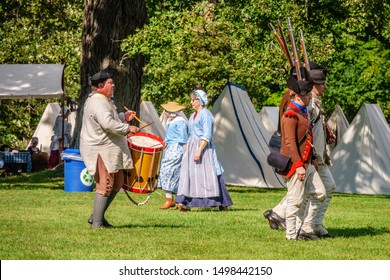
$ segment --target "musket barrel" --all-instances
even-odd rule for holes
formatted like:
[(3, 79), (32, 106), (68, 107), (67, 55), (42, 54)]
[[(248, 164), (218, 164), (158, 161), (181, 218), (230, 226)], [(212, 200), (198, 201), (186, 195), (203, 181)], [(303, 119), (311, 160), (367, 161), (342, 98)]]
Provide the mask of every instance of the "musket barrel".
[(294, 64), (296, 71), (297, 76), (297, 80), (301, 80), (302, 78), (300, 68), (300, 62), (296, 47), (295, 41), (291, 24), (290, 19), (288, 16), (287, 20), (288, 30), (289, 28), (290, 39), (292, 47), (294, 59)]
[(301, 47), (303, 54), (304, 58), (305, 68), (309, 71), (310, 71), (310, 67), (309, 60), (307, 53), (306, 47), (305, 45), (304, 36), (301, 28), (300, 30), (300, 35)]
[(283, 43), (286, 55), (290, 64), (290, 67), (292, 67), (294, 66), (289, 49), (287, 43), (283, 30), (283, 29), (279, 20), (277, 20), (278, 28), (281, 37), (282, 43)]
[(291, 60), (291, 58), (289, 58), (289, 55), (288, 50), (284, 44), (282, 40), (277, 33), (276, 30), (272, 24), (273, 23), (269, 23), (269, 26), (276, 39), (278, 43), (289, 60)]

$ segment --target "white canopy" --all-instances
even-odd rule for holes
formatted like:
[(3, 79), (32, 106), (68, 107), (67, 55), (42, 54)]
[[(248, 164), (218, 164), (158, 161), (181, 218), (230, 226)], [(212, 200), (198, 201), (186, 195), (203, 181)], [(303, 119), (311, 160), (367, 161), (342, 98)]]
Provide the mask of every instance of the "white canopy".
[(268, 142), (271, 135), (260, 121), (260, 119), (247, 93), (243, 87), (229, 82), (225, 87), (214, 105), (212, 112), (215, 118), (214, 139), (217, 151), (218, 157), (224, 169), (224, 179), (226, 184), (240, 186), (264, 187), (271, 188), (280, 188), (285, 186), (284, 181), (280, 176), (276, 174), (268, 164), (266, 158), (269, 153)]
[(12, 99), (35, 98), (60, 98), (64, 93), (63, 80), (64, 68), (64, 64), (0, 64), (0, 99)]
[(336, 191), (346, 193), (371, 194), (390, 194), (390, 131), (389, 126), (378, 104), (370, 104), (368, 105), (363, 105), (340, 141), (334, 149), (331, 156), (333, 163), (331, 171), (336, 182)]

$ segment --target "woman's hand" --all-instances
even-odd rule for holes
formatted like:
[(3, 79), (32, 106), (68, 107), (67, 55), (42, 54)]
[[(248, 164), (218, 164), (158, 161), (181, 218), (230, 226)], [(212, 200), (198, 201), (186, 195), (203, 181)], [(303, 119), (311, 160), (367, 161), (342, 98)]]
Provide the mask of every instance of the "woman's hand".
[(194, 161), (197, 163), (199, 163), (201, 156), (202, 150), (198, 149), (197, 150), (194, 155)]

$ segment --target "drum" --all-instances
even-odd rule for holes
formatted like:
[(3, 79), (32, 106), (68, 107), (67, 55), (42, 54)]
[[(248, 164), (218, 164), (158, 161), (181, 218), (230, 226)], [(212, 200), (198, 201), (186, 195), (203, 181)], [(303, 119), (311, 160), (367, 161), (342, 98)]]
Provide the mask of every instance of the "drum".
[(131, 134), (128, 138), (128, 145), (131, 151), (134, 168), (129, 170), (125, 171), (125, 185), (122, 187), (126, 190), (137, 193), (141, 193), (143, 194), (153, 192), (157, 187), (157, 183), (160, 161), (165, 144), (163, 140), (159, 137), (149, 133), (139, 132), (135, 134)]

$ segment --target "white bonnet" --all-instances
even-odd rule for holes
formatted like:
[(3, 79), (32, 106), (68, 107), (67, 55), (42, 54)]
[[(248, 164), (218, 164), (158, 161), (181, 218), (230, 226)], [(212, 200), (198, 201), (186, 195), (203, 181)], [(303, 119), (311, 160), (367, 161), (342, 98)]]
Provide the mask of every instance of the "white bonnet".
[(198, 90), (194, 90), (193, 92), (200, 101), (202, 105), (206, 105), (208, 104), (208, 100), (206, 92), (200, 89), (196, 89)]

